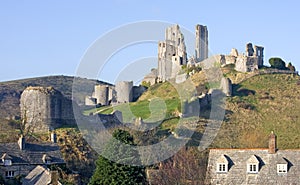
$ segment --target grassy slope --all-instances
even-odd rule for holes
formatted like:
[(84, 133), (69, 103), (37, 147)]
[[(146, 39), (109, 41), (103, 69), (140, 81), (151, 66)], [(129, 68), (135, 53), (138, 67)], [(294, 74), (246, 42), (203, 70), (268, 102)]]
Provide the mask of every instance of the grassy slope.
[(235, 147), (239, 148), (250, 147), (267, 147), (267, 138), (271, 131), (274, 131), (278, 137), (278, 148), (282, 149), (289, 148), (300, 148), (300, 139), (299, 135), (300, 127), (300, 119), (299, 115), (300, 109), (300, 86), (296, 84), (300, 76), (295, 76), (283, 74), (276, 74), (272, 75), (266, 75), (256, 76), (249, 79), (234, 87), (234, 97), (228, 98), (227, 105), (227, 112), (233, 112), (228, 114), (227, 121), (223, 122), (222, 127), (212, 147)]

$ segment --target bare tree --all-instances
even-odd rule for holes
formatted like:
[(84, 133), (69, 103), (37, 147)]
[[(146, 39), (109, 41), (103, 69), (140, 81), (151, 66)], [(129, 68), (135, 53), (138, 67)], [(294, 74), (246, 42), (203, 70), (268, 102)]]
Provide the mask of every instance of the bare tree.
[(204, 152), (200, 152), (195, 148), (191, 148), (185, 149), (185, 148), (180, 150), (177, 154), (170, 159), (164, 162), (159, 165), (158, 173), (155, 173), (155, 177), (151, 177), (152, 181), (151, 184), (167, 185), (168, 184), (190, 184), (188, 185), (204, 184), (206, 169), (207, 160)]

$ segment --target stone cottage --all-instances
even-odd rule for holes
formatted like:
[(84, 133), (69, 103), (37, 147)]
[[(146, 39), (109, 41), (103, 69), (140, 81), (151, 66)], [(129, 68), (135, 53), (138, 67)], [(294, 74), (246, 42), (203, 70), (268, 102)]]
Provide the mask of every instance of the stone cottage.
[(46, 167), (50, 165), (57, 164), (65, 164), (64, 160), (60, 151), (59, 147), (56, 142), (56, 137), (55, 133), (51, 133), (52, 142), (38, 143), (32, 143), (26, 142), (25, 137), (21, 136), (17, 142), (13, 143), (0, 143), (0, 154), (1, 158), (0, 165), (0, 174), (4, 179), (8, 179), (13, 178), (20, 175), (28, 175), (30, 171), (31, 171), (39, 165)]
[(272, 132), (269, 138), (269, 147), (264, 149), (210, 149), (207, 170), (206, 184), (219, 185), (253, 184), (276, 185), (274, 184), (287, 185), (293, 185), (300, 184), (300, 149), (277, 150), (276, 145), (276, 135)]

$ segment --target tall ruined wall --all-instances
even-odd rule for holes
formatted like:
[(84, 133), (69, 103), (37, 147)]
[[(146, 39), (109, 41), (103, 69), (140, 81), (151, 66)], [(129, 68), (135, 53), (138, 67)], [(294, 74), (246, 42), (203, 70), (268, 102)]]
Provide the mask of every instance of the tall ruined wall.
[(176, 75), (179, 71), (181, 65), (186, 65), (187, 63), (187, 56), (185, 43), (183, 34), (181, 33), (180, 28), (177, 24), (173, 26), (169, 27), (166, 29), (165, 36), (165, 40), (158, 43), (158, 80), (161, 81), (165, 81), (175, 77)]
[(195, 53), (195, 57), (198, 62), (199, 62), (207, 58), (208, 58), (208, 30), (206, 26), (201, 25), (197, 24), (199, 25), (196, 25), (196, 38)]
[(132, 102), (133, 100), (133, 82), (131, 81), (119, 81), (121, 82), (117, 82), (115, 88), (117, 96), (117, 102), (120, 103), (125, 103)]
[(21, 95), (20, 103), (20, 107), (22, 120), (26, 120), (26, 127), (31, 129), (37, 132), (45, 132), (58, 127), (66, 123), (70, 124), (74, 124), (74, 117), (73, 112), (72, 101), (66, 98), (58, 91), (51, 87), (29, 87), (25, 89)]

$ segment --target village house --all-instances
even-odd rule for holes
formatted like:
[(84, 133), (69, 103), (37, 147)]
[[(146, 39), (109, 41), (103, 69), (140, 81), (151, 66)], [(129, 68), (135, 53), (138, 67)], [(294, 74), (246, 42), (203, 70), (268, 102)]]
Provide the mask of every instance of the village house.
[(0, 143), (0, 155), (1, 159), (0, 164), (0, 174), (3, 178), (7, 180), (19, 176), (26, 176), (34, 169), (38, 166), (45, 168), (55, 164), (57, 165), (61, 164), (65, 164), (60, 151), (59, 147), (56, 142), (56, 134), (52, 132), (51, 137), (51, 142), (36, 143), (32, 143), (26, 142), (25, 137), (21, 136), (17, 142), (13, 143)]
[(275, 185), (273, 184), (288, 185), (293, 185), (300, 184), (300, 150), (298, 149), (278, 150), (276, 146), (276, 135), (272, 132), (269, 138), (269, 148), (261, 149), (211, 149), (209, 153), (207, 171), (206, 184), (219, 185), (254, 184)]

